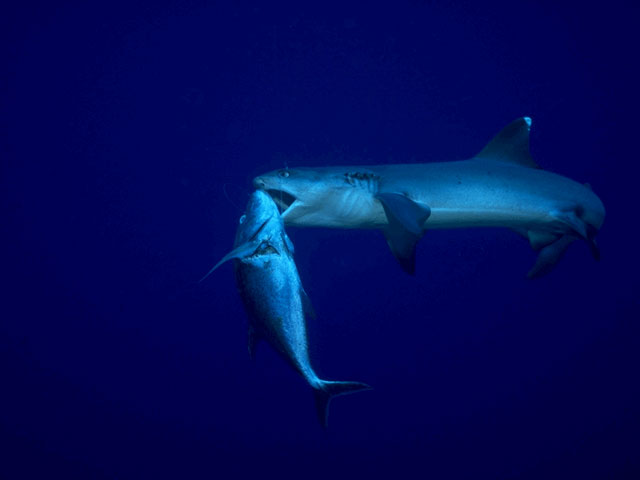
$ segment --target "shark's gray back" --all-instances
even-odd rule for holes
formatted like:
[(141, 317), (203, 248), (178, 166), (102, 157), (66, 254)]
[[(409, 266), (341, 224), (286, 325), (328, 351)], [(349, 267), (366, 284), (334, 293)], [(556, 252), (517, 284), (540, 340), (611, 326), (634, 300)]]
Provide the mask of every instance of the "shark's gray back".
[[(526, 222), (528, 218), (542, 218), (551, 211), (575, 208), (583, 210), (585, 221), (599, 229), (604, 219), (604, 208), (599, 198), (586, 186), (566, 177), (542, 169), (530, 168), (501, 161), (486, 159), (472, 159), (463, 161), (429, 163), (405, 165), (372, 166), (368, 168), (380, 176), (381, 180), (379, 187), (380, 191), (403, 191), (415, 200), (430, 206), (433, 214), (427, 223), (427, 228), (438, 228), (441, 220), (445, 228), (474, 225), (473, 215), (490, 225), (495, 211), (495, 225), (499, 226), (504, 222), (508, 226), (512, 226), (508, 219), (503, 220), (500, 216), (501, 211), (512, 216), (513, 220), (521, 219)], [(469, 223), (464, 222), (464, 211), (469, 211)], [(453, 221), (449, 222), (448, 212), (455, 215)]]

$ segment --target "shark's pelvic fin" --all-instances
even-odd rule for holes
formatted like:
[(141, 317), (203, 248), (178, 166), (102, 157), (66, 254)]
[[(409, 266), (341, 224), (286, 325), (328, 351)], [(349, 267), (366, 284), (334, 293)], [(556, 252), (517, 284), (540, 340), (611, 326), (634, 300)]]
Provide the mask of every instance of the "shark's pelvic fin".
[(318, 386), (314, 388), (314, 392), (316, 403), (318, 418), (322, 426), (326, 428), (328, 425), (328, 410), (331, 399), (336, 396), (348, 394), (371, 389), (369, 385), (359, 382), (329, 381), (321, 380)]
[(432, 212), (428, 206), (414, 202), (405, 195), (394, 193), (378, 193), (375, 198), (381, 202), (388, 220), (388, 225), (383, 232), (391, 250), (403, 269), (412, 276), (415, 272), (415, 248), (417, 243), (423, 235), (423, 225)]
[(575, 236), (566, 234), (556, 240), (541, 249), (539, 253), (535, 264), (526, 276), (529, 278), (536, 278), (549, 273), (553, 267), (560, 259), (564, 254), (567, 248), (576, 238)]
[(588, 243), (591, 253), (594, 259), (599, 260), (600, 258), (600, 252), (595, 240), (595, 236), (597, 233), (597, 229), (586, 223), (583, 219), (578, 216), (574, 210), (569, 211), (556, 211), (551, 213), (556, 219), (565, 224), (574, 232)]
[(573, 232), (577, 234), (584, 239), (587, 239), (587, 230), (585, 222), (576, 215), (575, 211), (554, 211), (550, 214), (556, 219), (568, 226)]
[(549, 232), (533, 230), (526, 231), (526, 236), (529, 240), (531, 246), (533, 250), (537, 251), (546, 246), (556, 241), (559, 237), (559, 235)]
[(479, 159), (494, 160), (519, 164), (519, 165), (534, 168), (540, 168), (532, 158), (530, 154), (529, 143), (529, 133), (531, 125), (531, 118), (527, 117), (521, 117), (503, 128), (484, 148), (475, 158)]
[(567, 211), (555, 211), (550, 214), (559, 222), (565, 225), (566, 233), (562, 234), (540, 231), (528, 231), (527, 234), (531, 245), (534, 250), (539, 250), (538, 258), (534, 266), (529, 272), (527, 276), (530, 278), (538, 277), (548, 273), (563, 255), (566, 249), (570, 243), (578, 238), (582, 238), (586, 241), (590, 248), (592, 255), (596, 260), (600, 260), (600, 253), (595, 240), (597, 229), (587, 223), (577, 215), (575, 210)]

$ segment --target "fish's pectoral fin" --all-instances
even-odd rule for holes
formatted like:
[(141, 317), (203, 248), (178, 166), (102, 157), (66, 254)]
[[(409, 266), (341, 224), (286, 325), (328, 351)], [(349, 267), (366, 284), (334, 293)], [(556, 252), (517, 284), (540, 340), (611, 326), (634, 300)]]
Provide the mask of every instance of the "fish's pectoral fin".
[(551, 270), (564, 254), (568, 246), (577, 238), (573, 235), (565, 234), (554, 241), (541, 248), (537, 258), (536, 262), (527, 275), (528, 278), (536, 278), (544, 275), (550, 272)]
[(328, 425), (328, 410), (331, 399), (336, 396), (349, 394), (373, 389), (369, 385), (359, 382), (331, 381), (319, 380), (320, 383), (314, 389), (314, 393), (318, 418), (321, 424), (325, 429)]
[(290, 255), (294, 256), (295, 249), (293, 243), (290, 239), (288, 235), (283, 230), (282, 235), (282, 237), (285, 244), (290, 254)]
[(234, 249), (226, 255), (204, 276), (199, 280), (199, 283), (203, 281), (221, 265), (226, 262), (232, 259), (241, 257), (249, 255), (253, 253), (256, 247), (255, 242), (248, 242), (241, 245)]
[(522, 166), (534, 168), (540, 168), (530, 155), (529, 142), (529, 133), (532, 121), (530, 117), (522, 117), (517, 119), (502, 129), (484, 148), (475, 158), (501, 161), (505, 162), (514, 163)]
[(304, 312), (307, 318), (316, 319), (316, 313), (314, 308), (308, 295), (304, 289), (300, 286), (300, 295)]
[(432, 212), (428, 206), (414, 202), (405, 195), (394, 193), (379, 193), (375, 198), (381, 202), (389, 224), (382, 230), (392, 252), (404, 270), (412, 276), (415, 272), (415, 248), (417, 243), (423, 235), (425, 222)]

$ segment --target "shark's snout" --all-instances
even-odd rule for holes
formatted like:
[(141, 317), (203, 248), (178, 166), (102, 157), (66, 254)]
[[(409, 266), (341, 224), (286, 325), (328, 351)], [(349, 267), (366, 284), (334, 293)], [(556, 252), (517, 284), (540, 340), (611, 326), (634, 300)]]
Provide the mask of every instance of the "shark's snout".
[(254, 188), (261, 190), (267, 189), (266, 188), (266, 184), (264, 180), (260, 177), (256, 177), (255, 179), (254, 177), (253, 184)]

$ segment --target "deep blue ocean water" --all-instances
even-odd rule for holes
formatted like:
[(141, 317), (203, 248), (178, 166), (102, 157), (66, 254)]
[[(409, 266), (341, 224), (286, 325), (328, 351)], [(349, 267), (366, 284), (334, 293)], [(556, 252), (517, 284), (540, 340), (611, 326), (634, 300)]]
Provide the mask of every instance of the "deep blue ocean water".
[[(3, 7), (1, 35), (0, 120), (3, 267), (0, 330), (0, 478), (564, 478), (640, 478), (640, 366), (637, 191), (637, 9), (610, 4), (560, 6), (550, 2), (419, 2), (304, 6), (185, 1), (179, 2), (54, 2)], [(198, 279), (229, 250), (254, 175), (285, 166), (397, 163), (453, 160), (471, 157), (506, 124), (522, 115), (532, 116), (531, 151), (542, 167), (592, 185), (608, 210), (598, 239), (603, 260), (594, 262), (585, 243), (576, 242), (551, 274), (531, 282), (524, 277), (536, 258), (526, 241), (506, 229), (428, 231), (418, 248), (417, 276), (411, 278), (399, 269), (379, 232), (290, 228), (299, 271), (318, 316), (308, 324), (312, 362), (321, 377), (368, 382), (375, 390), (334, 400), (326, 432), (317, 423), (310, 388), (265, 344), (251, 362), (246, 351), (246, 320), (229, 263), (200, 285)]]

